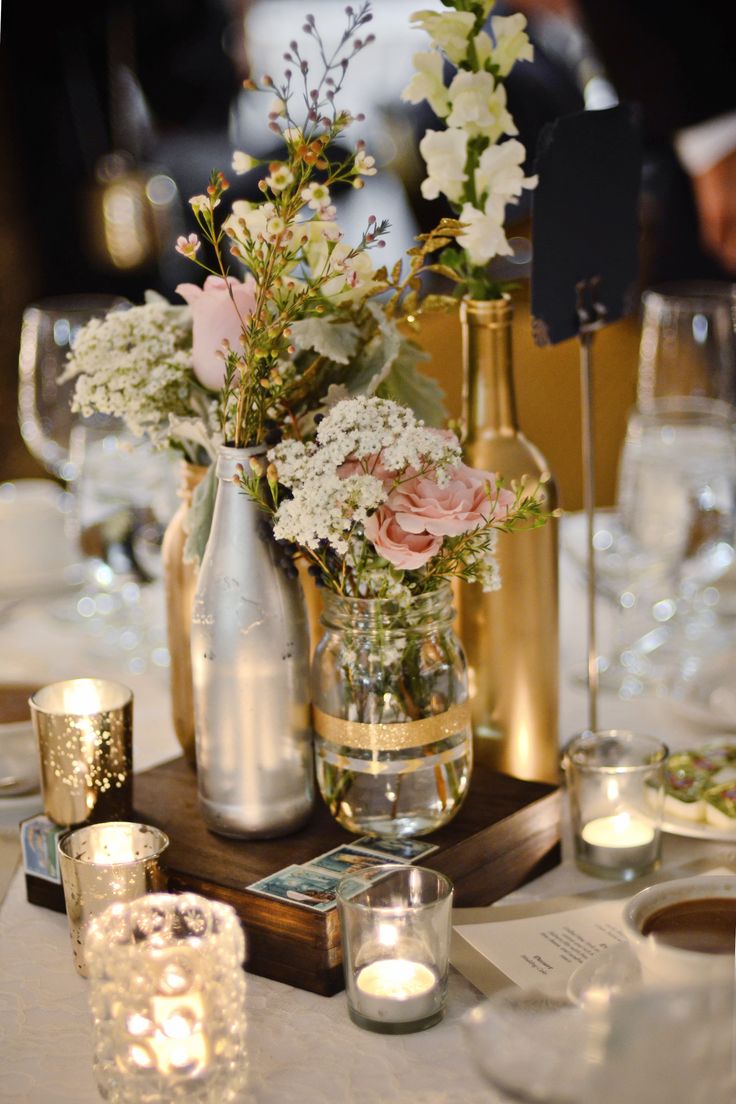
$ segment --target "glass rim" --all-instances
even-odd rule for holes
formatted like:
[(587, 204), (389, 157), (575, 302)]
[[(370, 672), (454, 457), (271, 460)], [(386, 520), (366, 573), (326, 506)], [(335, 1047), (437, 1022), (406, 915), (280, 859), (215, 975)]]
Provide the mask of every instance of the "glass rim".
[[(70, 679), (58, 680), (40, 688), (28, 698), (30, 708), (45, 716), (50, 717), (93, 717), (123, 709), (133, 702), (133, 690), (125, 684), (115, 680), (100, 678), (91, 678), (82, 677)], [(121, 699), (108, 707), (86, 712), (76, 712), (72, 710), (57, 709), (53, 710), (41, 704), (39, 700), (40, 696), (54, 690), (58, 687), (76, 683), (82, 683), (103, 684), (118, 691)]]
[[(170, 844), (170, 837), (160, 829), (155, 826), (131, 821), (106, 821), (76, 827), (64, 834), (60, 839), (58, 845), (59, 851), (72, 862), (88, 866), (121, 867), (132, 867), (154, 859), (158, 859)], [(121, 826), (143, 829), (158, 837), (157, 849), (148, 854), (130, 860), (114, 861), (103, 863), (70, 854), (68, 849), (73, 837), (92, 830), (103, 828), (117, 828)]]
[(736, 303), (736, 282), (712, 280), (667, 281), (644, 290), (641, 296), (641, 302), (645, 310), (653, 307), (659, 311), (674, 310), (681, 306), (695, 311), (699, 306), (706, 310), (711, 309), (715, 306), (724, 305), (732, 308)]
[[(564, 770), (569, 764), (579, 771), (602, 774), (630, 774), (646, 772), (663, 764), (670, 754), (668, 745), (658, 738), (624, 729), (603, 729), (599, 730), (585, 730), (574, 735), (564, 747), (561, 760)], [(585, 740), (591, 742), (602, 737), (614, 737), (622, 739), (623, 743), (633, 744), (633, 741), (641, 741), (645, 746), (649, 746), (655, 757), (646, 763), (611, 765), (587, 763), (576, 757), (576, 752), (582, 751)]]
[[(454, 889), (453, 883), (449, 877), (438, 871), (408, 863), (379, 863), (358, 873), (347, 873), (342, 876), (336, 886), (336, 899), (339, 904), (365, 912), (373, 912), (383, 915), (395, 915), (410, 912), (414, 913), (433, 908), (450, 898)], [(375, 874), (380, 871), (381, 875), (366, 885), (365, 889), (370, 889), (373, 885), (377, 884), (390, 874), (405, 873), (409, 871), (419, 871), (423, 875), (433, 875), (445, 892), (433, 900), (415, 904), (389, 905), (380, 905), (356, 901), (355, 896), (350, 897), (344, 896), (344, 888), (350, 880), (354, 881), (366, 876)]]

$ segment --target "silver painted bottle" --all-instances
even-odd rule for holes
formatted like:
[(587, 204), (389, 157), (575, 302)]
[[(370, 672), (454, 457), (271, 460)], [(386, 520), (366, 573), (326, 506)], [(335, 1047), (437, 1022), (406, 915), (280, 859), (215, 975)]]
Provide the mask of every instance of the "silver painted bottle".
[(215, 833), (238, 838), (266, 838), (289, 834), (303, 824), (312, 809), (314, 797), (313, 759), (309, 713), (309, 642), (307, 620), (299, 581), (289, 577), (277, 561), (277, 550), (261, 510), (232, 481), (239, 463), (245, 466), (264, 449), (221, 448), (217, 463), (218, 486), (212, 528), (201, 566), (194, 602), (192, 629), (192, 658), (199, 797), (204, 820)]

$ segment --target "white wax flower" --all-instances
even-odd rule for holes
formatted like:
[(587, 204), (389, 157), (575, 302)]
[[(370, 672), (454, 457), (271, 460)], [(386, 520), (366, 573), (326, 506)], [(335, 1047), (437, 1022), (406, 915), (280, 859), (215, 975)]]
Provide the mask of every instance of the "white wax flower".
[(449, 88), (449, 95), (452, 106), (452, 110), (447, 120), (448, 126), (463, 128), (472, 136), (484, 136), (494, 143), (503, 134), (514, 134), (518, 133), (506, 104), (506, 89), (501, 85), (497, 86), (492, 75), (485, 71), (477, 73), (466, 71), (460, 71), (455, 76)]
[(258, 162), (255, 158), (245, 152), (237, 150), (233, 152), (232, 161), (232, 167), (235, 173), (239, 175), (249, 172)]
[(457, 238), (458, 243), (466, 252), (473, 265), (484, 265), (493, 257), (499, 255), (511, 255), (513, 252), (506, 238), (503, 225), (503, 205), (489, 204), (484, 212), (468, 204), (464, 204), (458, 220), (467, 225)]
[(465, 169), (467, 154), (467, 135), (464, 130), (455, 128), (439, 132), (431, 130), (427, 131), (420, 143), (420, 152), (426, 163), (428, 176), (421, 185), (422, 196), (427, 199), (435, 199), (442, 193), (451, 201), (461, 200), (464, 184), (467, 180)]
[(450, 109), (449, 97), (443, 78), (443, 57), (437, 50), (417, 53), (413, 57), (413, 64), (416, 72), (409, 84), (401, 93), (401, 99), (414, 104), (427, 100), (434, 114), (441, 118), (446, 117)]
[(521, 12), (508, 16), (492, 16), (491, 25), (496, 42), (493, 52), (493, 62), (498, 68), (500, 77), (508, 75), (517, 60), (533, 61), (533, 48), (525, 31), (527, 23), (526, 17)]
[(531, 189), (536, 186), (537, 177), (524, 177), (522, 166), (526, 155), (524, 144), (514, 139), (510, 139), (500, 144), (490, 146), (482, 152), (475, 174), (476, 192), (481, 201), (486, 194), (494, 200), (502, 200), (504, 205), (520, 196), (523, 188)]
[(425, 10), (413, 13), (410, 20), (426, 31), (432, 39), (446, 54), (450, 61), (457, 65), (466, 59), (470, 36), (475, 25), (475, 17), (473, 13), (452, 11), (441, 13)]

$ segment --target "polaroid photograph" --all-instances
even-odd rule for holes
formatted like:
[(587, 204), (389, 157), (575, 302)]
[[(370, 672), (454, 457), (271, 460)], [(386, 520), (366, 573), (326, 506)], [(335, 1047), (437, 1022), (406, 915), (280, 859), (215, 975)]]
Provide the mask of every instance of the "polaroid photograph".
[(418, 840), (406, 839), (375, 839), (368, 837), (361, 837), (353, 846), (397, 861), (411, 862), (429, 855), (438, 849), (438, 845), (426, 843)]
[(56, 826), (43, 815), (24, 821), (21, 830), (21, 839), (25, 872), (29, 874), (57, 884), (61, 884), (57, 852), (59, 836), (65, 833), (67, 829)]
[(312, 860), (307, 864), (307, 868), (318, 868), (322, 870), (328, 870), (341, 876), (345, 874), (356, 874), (377, 865), (386, 863), (400, 865), (405, 865), (405, 860), (399, 858), (380, 855), (349, 845), (343, 845)]
[(248, 886), (248, 890), (324, 912), (328, 911), (335, 906), (335, 889), (340, 875), (313, 869), (307, 866), (293, 865)]

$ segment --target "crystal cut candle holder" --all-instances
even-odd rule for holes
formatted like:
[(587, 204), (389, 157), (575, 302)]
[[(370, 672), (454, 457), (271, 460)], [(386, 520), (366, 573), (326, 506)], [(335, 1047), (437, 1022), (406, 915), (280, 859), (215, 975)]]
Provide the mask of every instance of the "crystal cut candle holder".
[(430, 870), (414, 866), (382, 865), (342, 879), (338, 885), (337, 896), (342, 937), (343, 958), (349, 1014), (355, 1023), (366, 1029), (387, 1034), (401, 1034), (429, 1028), (443, 1017), (446, 997), (453, 886), (445, 876)]
[(112, 822), (83, 827), (66, 835), (59, 843), (59, 857), (75, 965), (81, 976), (88, 976), (86, 956), (86, 938), (90, 923), (113, 903), (133, 901), (145, 894), (165, 889), (165, 879), (158, 860), (169, 843), (168, 837), (158, 829), (146, 825), (124, 822)]
[(245, 977), (241, 968), (245, 951), (243, 931), (232, 907), (190, 894), (154, 894), (131, 903), (114, 905), (91, 925), (87, 947), (91, 981), (90, 1000), (95, 1023), (95, 1074), (102, 1097), (114, 1104), (165, 1104), (181, 1100), (198, 1104), (224, 1104), (239, 1099), (248, 1073), (245, 1058)]
[(91, 820), (118, 820), (129, 816), (132, 808), (132, 736), (133, 694), (127, 687), (119, 683), (100, 679), (75, 679), (55, 683), (42, 688), (30, 698), (31, 713), (38, 740), (45, 815), (59, 825), (72, 826)]
[(664, 768), (668, 753), (667, 746), (655, 739), (625, 731), (610, 730), (582, 733), (567, 746), (564, 757), (572, 820), (576, 863), (584, 871), (599, 877), (629, 880), (654, 868), (659, 860), (661, 844), (661, 824), (664, 796)]

